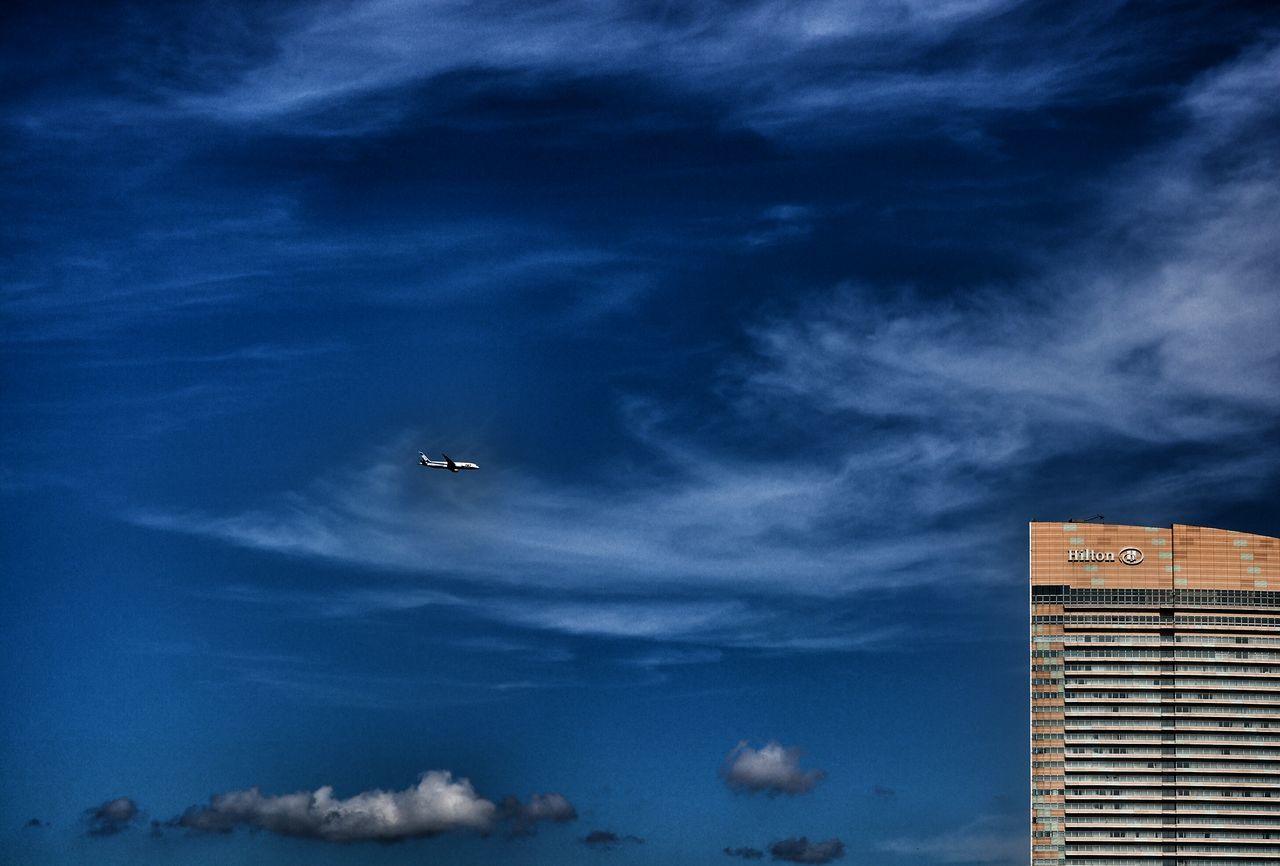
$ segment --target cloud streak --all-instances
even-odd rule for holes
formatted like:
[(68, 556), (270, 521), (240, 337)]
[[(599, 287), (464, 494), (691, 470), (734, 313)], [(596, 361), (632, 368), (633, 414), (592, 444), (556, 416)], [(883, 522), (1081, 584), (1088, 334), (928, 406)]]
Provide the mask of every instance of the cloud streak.
[(963, 827), (940, 834), (915, 838), (902, 838), (891, 840), (880, 845), (881, 850), (914, 860), (925, 859), (940, 863), (966, 863), (1005, 866), (1025, 861), (1028, 853), (1028, 843), (1025, 831), (1015, 827), (1011, 820), (994, 816), (981, 816)]
[[(944, 3), (890, 2), (787, 4), (698, 2), (660, 10), (618, 0), (595, 4), (571, 0), (534, 7), (503, 1), (461, 5), (414, 0), (369, 0), (312, 16), (299, 13), (277, 23), (272, 32), (273, 50), (212, 88), (170, 97), (174, 108), (234, 123), (264, 123), (310, 116), (318, 131), (394, 123), (399, 119), (396, 100), (377, 102), (357, 115), (338, 112), (346, 105), (380, 95), (429, 90), (455, 73), (481, 69), (536, 78), (633, 76), (715, 106), (728, 123), (777, 133), (820, 121), (829, 130), (837, 125), (893, 122), (957, 107), (978, 111), (1033, 107), (1069, 96), (1119, 55), (1105, 51), (1107, 9), (1081, 17), (1060, 33), (1088, 33), (1092, 38), (1057, 42), (1052, 61), (1009, 40), (995, 18), (1021, 5), (1011, 0), (960, 0)], [(926, 52), (944, 61), (926, 65), (915, 61)]]

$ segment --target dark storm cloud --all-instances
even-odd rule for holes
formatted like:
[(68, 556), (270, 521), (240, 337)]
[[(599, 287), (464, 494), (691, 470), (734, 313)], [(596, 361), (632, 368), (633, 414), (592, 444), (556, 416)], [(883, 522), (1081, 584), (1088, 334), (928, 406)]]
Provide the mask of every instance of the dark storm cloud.
[(825, 864), (844, 856), (844, 846), (842, 841), (836, 838), (821, 842), (811, 842), (804, 836), (797, 838), (788, 838), (772, 844), (768, 850), (773, 860), (807, 864)]
[(346, 799), (335, 798), (333, 787), (268, 797), (255, 788), (214, 795), (207, 806), (193, 806), (167, 825), (205, 833), (228, 833), (239, 827), (266, 830), (280, 835), (314, 839), (329, 842), (390, 842), (462, 831), (490, 834), (505, 821), (510, 823), (513, 834), (528, 835), (538, 822), (567, 822), (577, 818), (573, 806), (561, 794), (535, 794), (527, 804), (508, 797), (500, 807), (478, 795), (468, 779), (454, 779), (448, 771), (433, 771), (423, 774), (416, 786), (400, 791), (366, 790)]
[(824, 771), (813, 769), (801, 769), (799, 764), (802, 753), (797, 747), (785, 747), (773, 740), (759, 749), (754, 749), (745, 741), (738, 744), (726, 757), (719, 772), (726, 785), (736, 792), (753, 794), (764, 793), (771, 797), (783, 794), (801, 794), (812, 790), (825, 776)]
[(136, 802), (126, 796), (106, 801), (99, 806), (87, 809), (84, 814), (89, 826), (87, 833), (91, 836), (103, 837), (115, 835), (132, 827), (139, 814), (139, 809)]
[(762, 850), (749, 847), (743, 847), (731, 848), (727, 847), (722, 850), (725, 855), (749, 860), (758, 860), (764, 858), (764, 853)]
[(600, 849), (614, 849), (625, 843), (643, 844), (644, 839), (633, 835), (620, 835), (612, 831), (600, 830), (593, 830), (580, 840), (589, 847)]

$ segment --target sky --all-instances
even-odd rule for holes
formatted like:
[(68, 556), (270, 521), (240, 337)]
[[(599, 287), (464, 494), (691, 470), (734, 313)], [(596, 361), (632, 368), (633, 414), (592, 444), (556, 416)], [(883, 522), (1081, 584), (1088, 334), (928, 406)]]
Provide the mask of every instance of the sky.
[[(1026, 861), (1026, 532), (1031, 519), (1203, 525), (1280, 536), (1280, 17), (1271, 3), (1047, 3), (1012, 0), (688, 0), (385, 0), (156, 3), (9, 4), (0, 31), (0, 519), (0, 860), (33, 864), (718, 864), (764, 862), (1007, 866)], [(481, 465), (458, 476), (417, 466), (419, 450)]]

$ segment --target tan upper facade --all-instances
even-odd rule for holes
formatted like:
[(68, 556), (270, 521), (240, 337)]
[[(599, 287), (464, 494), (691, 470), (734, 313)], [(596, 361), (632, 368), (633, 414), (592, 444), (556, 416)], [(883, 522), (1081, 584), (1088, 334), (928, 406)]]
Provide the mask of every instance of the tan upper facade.
[[(1258, 590), (1280, 591), (1280, 539), (1232, 531), (1176, 524), (1171, 528), (1166, 528), (1089, 523), (1031, 523), (1031, 576), (1033, 585), (1065, 585), (1074, 588), (1104, 587), (1108, 588)], [(1130, 548), (1141, 553), (1141, 562), (1128, 565), (1120, 554)]]

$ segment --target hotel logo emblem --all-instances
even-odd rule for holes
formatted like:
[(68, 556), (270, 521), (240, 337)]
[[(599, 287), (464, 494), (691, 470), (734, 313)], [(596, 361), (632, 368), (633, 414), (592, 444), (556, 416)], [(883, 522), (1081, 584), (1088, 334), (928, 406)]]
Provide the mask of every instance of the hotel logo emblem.
[(1120, 561), (1127, 565), (1133, 566), (1141, 563), (1144, 558), (1144, 554), (1140, 549), (1129, 547), (1121, 550), (1119, 556)]

